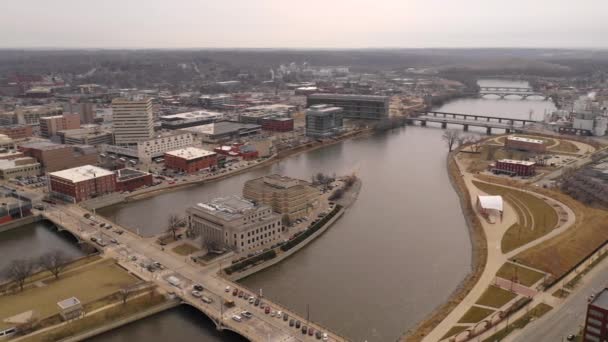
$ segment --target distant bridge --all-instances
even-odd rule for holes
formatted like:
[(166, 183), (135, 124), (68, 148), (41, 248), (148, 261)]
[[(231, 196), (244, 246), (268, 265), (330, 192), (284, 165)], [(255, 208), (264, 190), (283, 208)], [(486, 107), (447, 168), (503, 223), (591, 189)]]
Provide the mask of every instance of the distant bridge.
[(526, 128), (526, 124), (537, 123), (537, 121), (525, 119), (485, 116), (481, 115), (454, 113), (431, 111), (419, 111), (413, 116), (407, 118), (407, 122), (411, 124), (419, 122), (421, 126), (426, 126), (428, 122), (440, 123), (442, 128), (446, 129), (448, 124), (462, 125), (464, 131), (468, 131), (469, 126), (486, 128), (486, 133), (491, 134), (493, 129), (503, 129), (506, 133), (517, 132), (524, 132)]
[(523, 99), (527, 99), (529, 97), (541, 97), (545, 100), (549, 99), (549, 96), (535, 91), (531, 88), (511, 87), (480, 87), (478, 95), (482, 97), (488, 95), (494, 95), (499, 97), (503, 99), (508, 96), (518, 96)]

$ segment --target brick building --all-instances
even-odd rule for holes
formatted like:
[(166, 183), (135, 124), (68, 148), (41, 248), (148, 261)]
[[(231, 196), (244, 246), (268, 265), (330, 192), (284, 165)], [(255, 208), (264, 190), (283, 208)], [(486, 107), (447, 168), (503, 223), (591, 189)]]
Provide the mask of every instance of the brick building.
[(608, 289), (605, 288), (592, 298), (587, 306), (587, 310), (584, 329), (582, 337), (582, 342), (595, 342), (606, 341), (608, 338)]
[(535, 162), (527, 161), (516, 160), (506, 159), (500, 159), (502, 160), (497, 160), (494, 164), (490, 164), (489, 168), (493, 173), (498, 174), (507, 174), (513, 176), (531, 176), (535, 174)]
[(39, 119), (40, 127), (40, 132), (41, 136), (49, 138), (57, 135), (59, 131), (66, 130), (76, 129), (80, 128), (80, 114), (62, 114), (64, 115), (45, 117)]
[(34, 142), (19, 146), (19, 150), (25, 155), (37, 159), (42, 165), (47, 172), (51, 172), (70, 168), (80, 166), (92, 164), (97, 164), (98, 160), (98, 154), (95, 147), (87, 145), (65, 145), (48, 142)]
[(182, 149), (166, 152), (164, 158), (166, 167), (177, 171), (189, 173), (194, 173), (206, 168), (216, 166), (218, 162), (217, 157), (217, 153), (208, 151), (200, 148), (190, 147)]
[(90, 165), (87, 165), (50, 173), (49, 174), (49, 190), (53, 196), (62, 199), (66, 201), (75, 203), (102, 195), (114, 192), (116, 189), (116, 175), (114, 172), (98, 167)]
[(33, 131), (32, 126), (26, 125), (10, 125), (6, 126), (0, 126), (0, 134), (4, 134), (13, 139), (23, 139), (33, 136)]
[(288, 132), (293, 131), (294, 127), (294, 121), (292, 118), (282, 117), (273, 117), (267, 118), (261, 120), (262, 129), (267, 131), (284, 132)]
[(512, 136), (508, 136), (505, 141), (505, 148), (513, 149), (538, 153), (542, 153), (546, 152), (546, 146), (543, 140), (526, 138), (522, 137)]
[(153, 183), (153, 176), (149, 173), (127, 168), (123, 168), (116, 171), (116, 191), (120, 192), (127, 191), (131, 191), (135, 190), (144, 186), (151, 186)]

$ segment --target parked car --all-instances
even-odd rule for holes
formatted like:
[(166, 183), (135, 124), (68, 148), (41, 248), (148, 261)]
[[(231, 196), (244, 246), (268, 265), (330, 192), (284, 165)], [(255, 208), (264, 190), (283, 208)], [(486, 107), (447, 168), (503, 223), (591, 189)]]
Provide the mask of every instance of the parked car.
[(205, 296), (202, 296), (201, 299), (204, 303), (210, 304), (214, 301), (210, 298)]
[(230, 292), (230, 286), (226, 286), (225, 291), (226, 293)]
[(193, 284), (193, 289), (197, 291), (202, 291), (204, 290), (203, 286), (199, 284), (195, 284), (194, 286)]
[(235, 316), (232, 316), (232, 319), (237, 322), (241, 322), (242, 320), (241, 316), (237, 315), (233, 315)]
[(192, 296), (194, 296), (196, 298), (200, 298), (202, 296), (200, 292), (198, 291), (194, 290), (191, 292)]
[(271, 311), (269, 306), (266, 306), (264, 309), (265, 314), (269, 314)]
[(232, 293), (233, 296), (237, 296), (238, 294), (238, 289), (234, 289)]
[(241, 312), (241, 316), (242, 316), (249, 319), (250, 318), (253, 316), (250, 312), (246, 311), (242, 311), (244, 312)]

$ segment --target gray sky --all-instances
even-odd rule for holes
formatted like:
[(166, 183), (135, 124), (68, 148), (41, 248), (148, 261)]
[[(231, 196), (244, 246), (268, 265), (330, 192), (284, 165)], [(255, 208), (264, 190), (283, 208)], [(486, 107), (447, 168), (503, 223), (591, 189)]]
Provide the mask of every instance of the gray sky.
[(0, 12), (0, 47), (70, 47), (137, 48), (271, 47), (315, 48), (400, 47), (559, 47), (608, 48), (608, 0), (377, 0), (373, 1), (353, 0), (92, 0), (1, 0), (2, 4)]

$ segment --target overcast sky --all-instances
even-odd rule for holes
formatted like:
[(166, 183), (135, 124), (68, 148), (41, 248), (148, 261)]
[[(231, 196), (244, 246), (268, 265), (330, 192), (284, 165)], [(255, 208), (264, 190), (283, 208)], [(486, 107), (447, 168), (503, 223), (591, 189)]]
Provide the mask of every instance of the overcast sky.
[(372, 47), (519, 47), (608, 48), (608, 0), (368, 0), (96, 0), (0, 0), (0, 47), (30, 47), (173, 48), (238, 47), (347, 48)]

